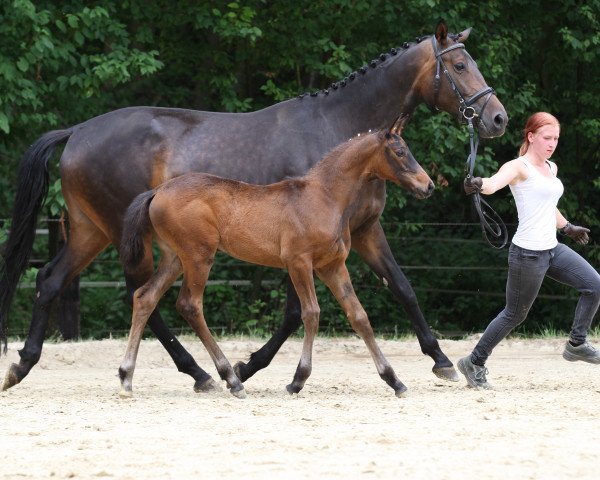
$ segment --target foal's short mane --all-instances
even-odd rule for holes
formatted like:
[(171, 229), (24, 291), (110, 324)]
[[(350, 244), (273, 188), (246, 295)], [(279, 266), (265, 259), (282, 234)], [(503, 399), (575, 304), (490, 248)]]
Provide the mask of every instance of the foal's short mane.
[[(323, 157), (317, 164), (313, 165), (306, 175), (312, 174), (323, 163), (335, 161), (343, 154), (351, 154), (351, 151), (360, 148), (363, 155), (368, 152), (364, 151), (368, 148), (374, 150), (379, 146), (385, 137), (385, 131), (381, 130), (375, 130), (364, 133), (360, 133), (333, 148), (330, 152)], [(370, 142), (369, 146), (364, 145), (368, 142)]]

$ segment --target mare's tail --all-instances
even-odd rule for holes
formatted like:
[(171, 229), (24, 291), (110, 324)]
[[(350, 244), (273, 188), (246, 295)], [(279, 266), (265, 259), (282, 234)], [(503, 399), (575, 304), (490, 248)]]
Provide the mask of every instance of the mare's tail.
[(150, 204), (156, 193), (153, 189), (139, 195), (134, 199), (128, 208), (124, 220), (124, 228), (120, 244), (120, 259), (126, 272), (132, 271), (141, 262), (145, 255), (145, 240), (147, 236), (151, 231), (152, 227), (149, 216), (149, 210)]
[(34, 143), (26, 152), (21, 161), (17, 178), (17, 189), (8, 239), (2, 249), (0, 259), (0, 339), (4, 344), (4, 353), (7, 349), (7, 339), (6, 332), (8, 312), (21, 276), (28, 265), (29, 258), (32, 252), (38, 214), (43, 204), (49, 185), (49, 177), (48, 164), (57, 146), (67, 140), (73, 132), (69, 129), (52, 131), (45, 134)]

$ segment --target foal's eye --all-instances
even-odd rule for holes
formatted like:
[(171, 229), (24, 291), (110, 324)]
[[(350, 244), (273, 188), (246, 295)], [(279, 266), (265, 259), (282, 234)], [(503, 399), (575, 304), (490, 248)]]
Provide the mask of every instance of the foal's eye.
[(456, 64), (455, 63), (454, 67), (456, 71), (461, 72), (465, 70), (466, 68), (465, 64), (462, 62), (460, 62)]
[(401, 157), (403, 157), (405, 154), (404, 149), (400, 148), (398, 149), (396, 149), (395, 152), (396, 156)]

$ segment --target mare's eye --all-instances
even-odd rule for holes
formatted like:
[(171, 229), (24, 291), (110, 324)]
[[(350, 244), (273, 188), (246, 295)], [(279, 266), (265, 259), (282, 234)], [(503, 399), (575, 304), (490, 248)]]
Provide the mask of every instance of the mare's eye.
[(395, 152), (396, 156), (401, 157), (402, 157), (406, 154), (405, 153), (403, 148), (398, 148), (400, 149), (396, 149)]
[(461, 72), (465, 70), (466, 68), (465, 64), (462, 62), (460, 62), (456, 64), (455, 63), (454, 67), (456, 71)]

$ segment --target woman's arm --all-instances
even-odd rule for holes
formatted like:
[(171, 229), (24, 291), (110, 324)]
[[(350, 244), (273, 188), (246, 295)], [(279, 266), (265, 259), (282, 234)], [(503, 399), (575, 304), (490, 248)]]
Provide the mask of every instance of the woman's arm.
[(482, 178), (481, 193), (488, 195), (490, 195), (510, 184), (514, 184), (527, 179), (528, 173), (525, 166), (521, 161), (515, 160), (511, 160), (503, 165), (498, 171), (497, 173), (488, 178)]
[(584, 245), (588, 243), (589, 239), (589, 234), (590, 230), (584, 227), (573, 225), (568, 221), (565, 218), (556, 207), (556, 226), (560, 231), (563, 234), (568, 236), (578, 243)]
[(556, 208), (556, 226), (558, 229), (562, 229), (569, 223), (566, 218), (562, 215), (558, 208)]

